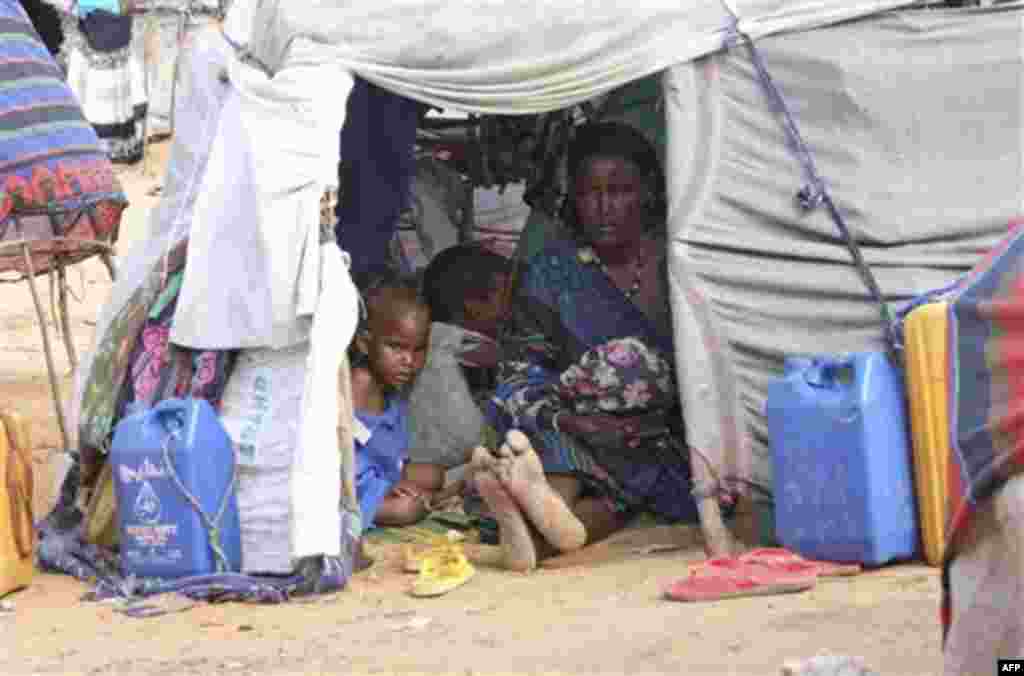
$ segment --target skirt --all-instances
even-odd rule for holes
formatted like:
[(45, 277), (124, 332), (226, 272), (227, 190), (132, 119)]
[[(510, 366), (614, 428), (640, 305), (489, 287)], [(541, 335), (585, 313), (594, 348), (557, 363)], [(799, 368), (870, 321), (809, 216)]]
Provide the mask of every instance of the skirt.
[(82, 107), (85, 117), (94, 126), (103, 148), (113, 163), (134, 163), (142, 159), (148, 106), (144, 63), (143, 42), (134, 39), (128, 47), (108, 52), (97, 51), (90, 46), (79, 28), (77, 20), (69, 16), (64, 22), (65, 41), (63, 48), (68, 83)]

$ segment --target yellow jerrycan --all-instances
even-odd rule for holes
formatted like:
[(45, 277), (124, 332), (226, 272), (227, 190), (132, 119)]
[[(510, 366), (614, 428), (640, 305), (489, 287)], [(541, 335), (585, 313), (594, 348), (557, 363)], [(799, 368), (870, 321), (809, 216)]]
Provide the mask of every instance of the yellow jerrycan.
[(8, 411), (0, 411), (0, 596), (28, 586), (32, 581), (35, 539), (33, 509), (33, 475), (29, 437), (24, 419), (19, 414)]
[(948, 302), (935, 302), (918, 307), (909, 314), (904, 324), (905, 354), (908, 398), (910, 404), (915, 480), (923, 549), (926, 562), (933, 566), (941, 566), (945, 540), (945, 514), (947, 495), (947, 470), (951, 452), (950, 439), (947, 329)]

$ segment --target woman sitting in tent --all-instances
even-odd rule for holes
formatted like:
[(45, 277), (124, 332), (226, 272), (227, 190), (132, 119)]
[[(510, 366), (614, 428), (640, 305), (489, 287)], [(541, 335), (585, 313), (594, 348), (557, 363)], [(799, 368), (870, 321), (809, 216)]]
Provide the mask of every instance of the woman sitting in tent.
[[(514, 432), (494, 456), (479, 448), (474, 458), (476, 486), (497, 520), (508, 568), (531, 568), (536, 560), (583, 544), (574, 534), (581, 524), (587, 542), (597, 541), (624, 527), (632, 514), (645, 509), (673, 521), (697, 519), (674, 376), (672, 335), (663, 229), (666, 212), (663, 176), (655, 149), (637, 130), (617, 122), (581, 126), (568, 152), (569, 197), (564, 216), (576, 240), (552, 242), (529, 262), (515, 297), (492, 416), (501, 433), (518, 428), (529, 440)], [(547, 505), (547, 514), (538, 505), (553, 488), (572, 513), (555, 518), (560, 510)], [(522, 537), (524, 520), (531, 524), (531, 537)]]

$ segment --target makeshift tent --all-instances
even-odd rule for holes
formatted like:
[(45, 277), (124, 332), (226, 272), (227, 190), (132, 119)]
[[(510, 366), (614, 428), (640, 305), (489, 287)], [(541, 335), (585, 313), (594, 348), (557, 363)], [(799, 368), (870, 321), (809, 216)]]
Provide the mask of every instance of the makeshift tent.
[[(312, 42), (323, 56), (405, 96), (466, 111), (504, 113), (538, 112), (568, 106), (670, 66), (664, 81), (669, 147), (671, 261), (681, 377), (690, 442), (712, 461), (719, 476), (769, 481), (763, 410), (765, 387), (787, 353), (879, 349), (883, 343), (875, 312), (834, 226), (824, 212), (804, 213), (794, 197), (808, 180), (767, 100), (745, 46), (736, 46), (737, 31), (756, 40), (776, 84), (785, 97), (827, 183), (887, 296), (896, 300), (942, 284), (972, 263), (1020, 206), (1019, 127), (1019, 2), (987, 10), (929, 10), (896, 12), (857, 22), (844, 21), (907, 3), (690, 3), (650, 3), (623, 8), (531, 3), (393, 3), (386, 5), (260, 2), (240, 6), (228, 19), (227, 34), (267, 69), (279, 67), (290, 45)], [(971, 165), (984, 182), (964, 182), (964, 168)]]
[[(224, 104), (207, 174), (189, 224), (194, 239), (171, 340), (187, 346), (227, 348), (274, 346), (308, 336), (308, 323), (320, 274), (313, 235), (322, 188), (334, 181), (334, 145), (352, 72), (410, 98), (471, 112), (508, 114), (542, 112), (573, 105), (663, 70), (668, 148), (670, 260), (680, 382), (700, 492), (741, 491), (746, 480), (766, 483), (769, 474), (763, 420), (764, 387), (787, 353), (881, 349), (884, 342), (877, 311), (826, 212), (802, 210), (795, 195), (809, 181), (764, 93), (741, 36), (756, 40), (774, 81), (788, 102), (828, 189), (891, 301), (940, 285), (970, 265), (1021, 207), (1020, 3), (983, 11), (949, 10), (900, 11), (850, 22), (909, 3), (763, 0), (740, 3), (650, 1), (637, 4), (508, 1), (287, 2), (237, 1), (226, 19), (225, 34), (238, 51), (226, 66), (233, 93)], [(728, 548), (712, 496), (700, 504), (711, 551)], [(215, 166), (212, 158), (230, 144), (238, 158)]]

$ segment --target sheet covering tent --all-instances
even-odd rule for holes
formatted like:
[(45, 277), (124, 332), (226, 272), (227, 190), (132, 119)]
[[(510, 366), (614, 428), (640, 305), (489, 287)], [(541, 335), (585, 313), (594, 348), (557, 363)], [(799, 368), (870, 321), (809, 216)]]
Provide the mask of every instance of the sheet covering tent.
[[(972, 266), (1001, 237), (1024, 203), (1022, 70), (1024, 49), (1021, 6), (987, 11), (906, 11), (763, 41), (758, 46), (778, 87), (782, 90), (838, 206), (886, 296), (893, 302), (947, 285)], [(794, 196), (805, 180), (778, 121), (768, 109), (745, 50), (733, 50), (672, 70), (667, 79), (670, 179), (673, 191), (671, 260), (683, 365), (688, 410), (705, 411), (708, 401), (718, 401), (721, 413), (735, 400), (738, 418), (750, 426), (755, 478), (761, 483), (771, 480), (763, 408), (768, 380), (780, 372), (785, 355), (885, 349), (878, 312), (851, 262), (839, 233), (824, 209), (803, 215)], [(719, 447), (719, 431), (700, 418), (689, 426), (697, 447)], [(693, 343), (707, 344), (709, 327), (729, 350), (692, 353)]]
[(628, 4), (579, 0), (392, 0), (388, 2), (343, 2), (327, 0), (293, 3), (282, 0), (241, 1), (229, 19), (228, 34), (269, 70), (276, 71), (286, 59), (288, 48), (296, 39), (309, 40), (326, 48), (321, 54), (402, 95), (438, 105), (473, 112), (504, 114), (543, 112), (569, 106), (630, 81), (721, 49), (734, 14), (742, 31), (755, 39), (774, 33), (816, 27), (911, 3), (897, 0), (813, 1), (797, 0), (696, 1), (648, 0)]

